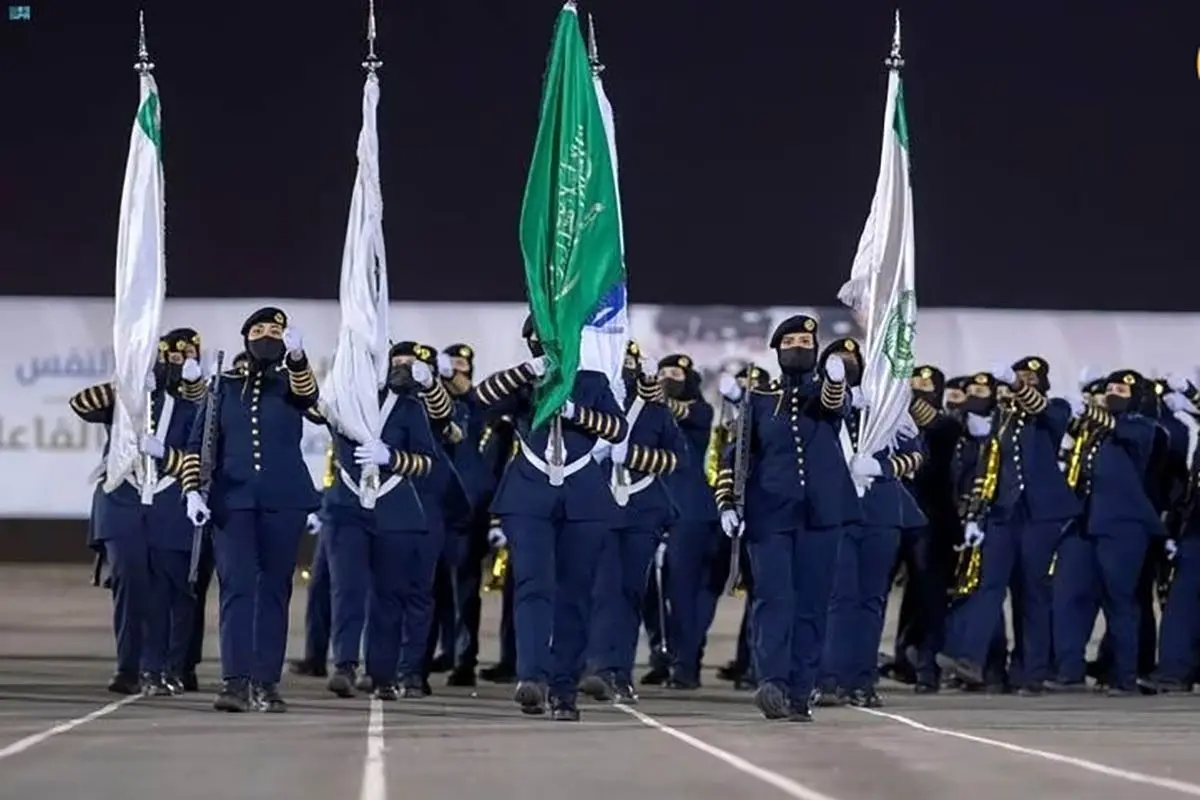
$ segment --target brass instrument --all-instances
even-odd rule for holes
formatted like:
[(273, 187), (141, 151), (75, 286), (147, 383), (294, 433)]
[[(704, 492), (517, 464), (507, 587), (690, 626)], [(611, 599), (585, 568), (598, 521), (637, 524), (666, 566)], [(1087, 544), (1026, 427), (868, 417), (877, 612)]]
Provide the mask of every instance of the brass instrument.
[(491, 566), (487, 573), (483, 588), (484, 592), (495, 592), (502, 591), (506, 581), (510, 558), (509, 549), (507, 545), (496, 550), (493, 555)]
[(722, 397), (720, 418), (711, 431), (705, 457), (705, 473), (707, 482), (710, 487), (715, 487), (719, 473), (721, 457), (730, 441), (731, 432), (731, 404)]
[(952, 601), (960, 600), (968, 596), (976, 590), (980, 584), (981, 577), (982, 555), (981, 547), (975, 546), (973, 547), (966, 547), (960, 550), (955, 574), (956, 578), (955, 583), (949, 592)]

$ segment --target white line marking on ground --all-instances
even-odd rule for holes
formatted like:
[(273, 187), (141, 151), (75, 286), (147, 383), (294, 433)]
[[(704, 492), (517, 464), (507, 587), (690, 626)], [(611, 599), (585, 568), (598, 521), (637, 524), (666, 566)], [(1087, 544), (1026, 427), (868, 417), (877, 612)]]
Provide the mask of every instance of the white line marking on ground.
[(139, 699), (142, 695), (132, 695), (111, 703), (88, 714), (56, 725), (46, 730), (26, 737), (0, 750), (0, 760), (19, 754), (58, 735), (68, 732), (109, 714)]
[(367, 751), (364, 761), (360, 800), (387, 800), (384, 753), (384, 733), (383, 702), (377, 698), (371, 698), (370, 705), (367, 738)]
[(854, 710), (894, 721), (923, 732), (985, 745), (1015, 753), (1066, 765), (1105, 776), (1176, 792), (1195, 797), (1200, 797), (1200, 785), (1172, 779), (1112, 767), (1083, 759), (1072, 757), (953, 730), (931, 726), (901, 715), (863, 708), (855, 708)]
[(743, 773), (775, 788), (797, 800), (834, 800), (836, 799), (816, 791), (782, 775), (756, 765), (742, 758), (669, 726), (641, 712), (623, 704), (615, 703), (615, 707), (636, 719), (644, 725), (667, 735), (726, 764)]

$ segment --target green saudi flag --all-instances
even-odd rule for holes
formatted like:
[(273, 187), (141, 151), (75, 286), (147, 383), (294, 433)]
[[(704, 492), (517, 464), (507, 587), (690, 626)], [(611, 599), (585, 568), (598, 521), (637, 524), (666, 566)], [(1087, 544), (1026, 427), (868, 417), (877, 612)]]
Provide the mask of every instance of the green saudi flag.
[(547, 371), (536, 392), (534, 426), (541, 426), (555, 415), (569, 398), (580, 363), (580, 335), (604, 296), (623, 279), (618, 198), (609, 145), (574, 2), (566, 2), (558, 18), (543, 89), (540, 120), (521, 213), (520, 235), (532, 321), (548, 358)]

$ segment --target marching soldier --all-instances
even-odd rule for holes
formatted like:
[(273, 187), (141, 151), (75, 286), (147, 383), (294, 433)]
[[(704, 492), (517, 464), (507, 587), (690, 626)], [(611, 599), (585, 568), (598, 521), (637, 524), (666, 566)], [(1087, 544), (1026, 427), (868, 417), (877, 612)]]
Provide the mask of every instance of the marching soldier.
[(1066, 599), (1055, 604), (1054, 641), (1058, 674), (1055, 688), (1068, 689), (1083, 687), (1085, 670), (1084, 653), (1095, 617), (1095, 588), (1098, 584), (1112, 650), (1112, 674), (1107, 683), (1110, 695), (1128, 695), (1137, 691), (1140, 612), (1137, 588), (1151, 538), (1166, 533), (1147, 491), (1146, 479), (1159, 427), (1149, 418), (1137, 412), (1147, 391), (1154, 391), (1148, 381), (1134, 370), (1121, 370), (1109, 376), (1104, 407), (1086, 405), (1078, 398), (1073, 409), (1080, 418), (1072, 433), (1075, 441), (1066, 479), (1085, 501), (1086, 512), (1079, 527), (1059, 543), (1054, 577), (1056, 593)]
[[(359, 443), (334, 430), (336, 473), (326, 501), (328, 529), (322, 533), (330, 561), (332, 599), (334, 672), (327, 687), (341, 698), (354, 696), (365, 620), (370, 617), (369, 633), (365, 638), (365, 668), (377, 699), (394, 700), (398, 698), (397, 671), (410, 681), (416, 675), (418, 692), (431, 604), (429, 593), (441, 540), (431, 528), (414, 480), (430, 473), (436, 448), (421, 402), (414, 394), (414, 385), (433, 385), (432, 374), (426, 364), (414, 360), (413, 343), (402, 343), (392, 346), (386, 388), (381, 394), (382, 433), (378, 440)], [(363, 468), (373, 464), (380, 470), (373, 502), (363, 481)]]
[(719, 535), (715, 503), (705, 475), (703, 455), (706, 451), (714, 419), (714, 408), (701, 394), (701, 377), (691, 357), (685, 354), (671, 354), (658, 361), (658, 376), (664, 391), (666, 405), (686, 440), (692, 457), (665, 478), (666, 486), (678, 506), (678, 516), (671, 527), (666, 555), (665, 586), (657, 588), (665, 593), (669, 610), (667, 621), (670, 630), (663, 632), (670, 646), (672, 662), (670, 678), (653, 672), (642, 680), (645, 684), (665, 682), (669, 688), (688, 690), (699, 688), (701, 650), (708, 622), (711, 618), (718, 594), (713, 594), (708, 577), (715, 568)]
[[(833, 677), (839, 694), (858, 707), (877, 707), (883, 704), (875, 688), (878, 645), (882, 634), (885, 603), (899, 547), (902, 530), (918, 530), (928, 521), (902, 483), (916, 474), (925, 460), (919, 433), (912, 431), (913, 438), (901, 438), (890, 454), (886, 451), (852, 456), (850, 463), (852, 475), (869, 486), (861, 499), (862, 522), (846, 526), (837, 557), (837, 566), (829, 607), (828, 630), (823, 668)], [(852, 408), (843, 423), (851, 447), (857, 452), (865, 399), (860, 384), (864, 366), (859, 342), (845, 337), (834, 341), (821, 355), (820, 367), (824, 370), (830, 358), (840, 357), (844, 363), (845, 383), (851, 388)]]
[[(151, 397), (152, 432), (141, 435), (139, 452), (154, 459), (155, 473), (152, 505), (143, 505), (141, 487), (132, 475), (110, 494), (103, 491), (103, 480), (97, 485), (93, 506), (93, 538), (103, 546), (110, 569), (118, 668), (108, 687), (113, 693), (167, 695), (185, 690), (181, 674), (184, 670), (194, 610), (187, 586), (188, 554), (191, 544), (191, 529), (181, 509), (179, 481), (183, 466), (185, 449), (196, 412), (195, 402), (205, 392), (199, 360), (200, 337), (193, 329), (183, 328), (170, 331), (159, 340), (157, 361), (146, 382)], [(116, 390), (110, 382), (84, 389), (69, 400), (72, 409), (82, 420), (112, 428)]]
[[(782, 375), (778, 389), (752, 390), (750, 458), (745, 497), (745, 537), (755, 582), (752, 618), (755, 664), (759, 684), (754, 703), (767, 719), (812, 720), (811, 702), (823, 647), (826, 617), (843, 527), (861, 520), (860, 506), (839, 442), (839, 427), (849, 408), (845, 363), (841, 357), (830, 358), (822, 375), (817, 366), (817, 320), (804, 314), (785, 319), (772, 334), (769, 345), (776, 351)], [(715, 491), (724, 533), (734, 536), (743, 523), (735, 509), (733, 466), (727, 462), (722, 468)]]
[(638, 701), (631, 680), (639, 637), (641, 612), (649, 568), (656, 549), (677, 513), (674, 502), (661, 479), (675, 472), (688, 458), (687, 443), (666, 406), (661, 386), (655, 377), (643, 375), (640, 348), (632, 340), (627, 345), (623, 373), (626, 401), (625, 419), (630, 427), (628, 460), (623, 468), (629, 481), (623, 491), (618, 487), (616, 474), (609, 478), (614, 492), (628, 491), (628, 500), (621, 519), (605, 543), (595, 581), (588, 648), (595, 671), (584, 683), (584, 691), (598, 699), (629, 703)]
[(308, 514), (319, 506), (319, 498), (300, 449), (304, 411), (315, 407), (319, 391), (299, 335), (279, 308), (265, 307), (248, 316), (241, 330), (249, 360), (245, 368), (224, 373), (216, 402), (218, 439), (213, 463), (211, 491), (207, 502), (199, 493), (204, 423), (203, 408), (192, 428), (182, 474), (188, 516), (196, 527), (213, 520), (213, 549), (221, 601), (221, 635), (222, 687), (213, 705), (219, 711), (244, 712), (254, 706), (266, 712), (286, 712), (286, 705), (278, 690), (286, 648), (289, 603), (298, 547)]
[(1072, 414), (1070, 404), (1061, 398), (1049, 398), (1049, 364), (1041, 357), (1026, 357), (997, 373), (998, 390), (1008, 389), (981, 456), (965, 525), (964, 541), (969, 545), (981, 545), (982, 573), (979, 587), (962, 601), (960, 636), (946, 663), (967, 686), (984, 686), (984, 666), (992, 637), (1003, 618), (1003, 603), (1011, 582), (1014, 586), (1015, 628), (1022, 633), (1018, 651), (1022, 654), (1016, 682), (1023, 695), (1040, 695), (1051, 673), (1051, 591), (1047, 576), (1063, 525), (1080, 513), (1080, 502), (1068, 487), (1057, 461), (1059, 448)]
[[(501, 593), (501, 617), (498, 630), (500, 653), (499, 662), (479, 671), (479, 677), (488, 682), (507, 684), (516, 682), (516, 641), (513, 614), (513, 571), (506, 566), (503, 570), (503, 583)], [(511, 415), (493, 415), (488, 417), (480, 439), (480, 449), (492, 475), (497, 481), (519, 449)], [(489, 527), (487, 535), (487, 544), (495, 566), (495, 559), (508, 545), (499, 517), (489, 515)], [(480, 402), (480, 410), (487, 410)]]
[(563, 485), (550, 484), (550, 466), (545, 459), (551, 426), (533, 430), (532, 388), (545, 371), (545, 359), (531, 319), (527, 319), (522, 332), (532, 357), (523, 363), (490, 376), (475, 388), (480, 402), (492, 413), (509, 413), (515, 419), (519, 450), (501, 478), (492, 506), (511, 548), (519, 683), (514, 698), (525, 714), (544, 714), (548, 694), (554, 720), (578, 721), (576, 697), (587, 645), (587, 614), (600, 548), (616, 520), (617, 509), (604, 471), (591, 454), (599, 440), (612, 444), (611, 461), (619, 466), (628, 462), (627, 422), (610, 389), (606, 375), (583, 369), (576, 374), (571, 397), (560, 411), (562, 423)]

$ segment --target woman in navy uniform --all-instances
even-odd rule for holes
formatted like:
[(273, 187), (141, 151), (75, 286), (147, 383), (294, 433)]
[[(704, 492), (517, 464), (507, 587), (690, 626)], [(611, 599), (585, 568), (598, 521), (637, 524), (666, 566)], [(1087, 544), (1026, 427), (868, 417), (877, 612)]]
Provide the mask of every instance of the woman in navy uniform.
[(270, 713), (287, 711), (278, 689), (285, 655), (289, 619), (288, 612), (298, 548), (308, 515), (321, 503), (301, 450), (304, 413), (317, 405), (318, 389), (298, 332), (289, 326), (284, 311), (268, 306), (249, 315), (241, 330), (249, 360), (244, 368), (223, 373), (218, 398), (217, 437), (208, 502), (200, 495), (200, 465), (205, 417), (203, 407), (192, 429), (182, 473), (188, 516), (197, 527), (213, 519), (213, 550), (220, 595), (220, 642), (223, 686), (213, 704), (217, 710), (243, 712), (254, 706)]
[[(827, 611), (843, 527), (861, 520), (860, 505), (839, 440), (839, 429), (850, 408), (845, 380), (846, 368), (841, 356), (829, 359), (822, 374), (817, 365), (817, 320), (804, 314), (785, 319), (774, 331), (769, 345), (776, 350), (782, 374), (778, 388), (752, 389), (748, 473), (745, 495), (745, 537), (755, 583), (752, 622), (754, 662), (759, 682), (754, 701), (766, 719), (812, 720), (811, 702), (823, 648)], [(742, 524), (735, 509), (732, 447), (718, 477), (715, 494), (724, 533), (733, 537)]]
[[(370, 616), (370, 632), (365, 641), (365, 667), (377, 698), (394, 701), (398, 696), (397, 665), (419, 670), (429, 619), (429, 591), (440, 541), (431, 530), (414, 480), (429, 474), (433, 462), (435, 446), (421, 401), (413, 390), (416, 382), (411, 349), (399, 344), (390, 349), (391, 366), (385, 390), (380, 393), (381, 414), (385, 420), (380, 440), (360, 443), (335, 430), (333, 441), (337, 466), (325, 507), (329, 518), (327, 530), (323, 533), (330, 562), (335, 673), (329, 679), (329, 690), (342, 697), (353, 697), (365, 619)], [(364, 506), (361, 471), (369, 463), (379, 467), (379, 486), (373, 508)]]
[(492, 505), (510, 545), (516, 627), (518, 683), (514, 698), (526, 714), (544, 714), (548, 694), (554, 720), (578, 721), (576, 698), (588, 640), (588, 610), (600, 548), (618, 520), (618, 509), (609, 488), (607, 475), (592, 454), (599, 439), (612, 444), (611, 462), (625, 465), (630, 454), (626, 441), (629, 426), (603, 372), (583, 370), (576, 373), (571, 396), (559, 413), (562, 421), (563, 485), (551, 486), (546, 454), (551, 425), (532, 430), (534, 384), (545, 373), (545, 359), (531, 320), (527, 319), (522, 331), (533, 358), (488, 377), (475, 388), (481, 404), (493, 413), (509, 413), (514, 417), (519, 451), (502, 476)]
[[(829, 674), (839, 696), (858, 707), (877, 707), (883, 704), (876, 691), (878, 651), (883, 627), (885, 605), (903, 530), (915, 530), (926, 524), (926, 518), (901, 481), (913, 477), (925, 462), (920, 435), (914, 427), (909, 438), (900, 437), (896, 446), (870, 454), (854, 455), (850, 462), (852, 475), (869, 486), (861, 499), (863, 522), (847, 526), (840, 545), (829, 610), (828, 633), (822, 667)], [(823, 370), (831, 357), (842, 357), (846, 382), (852, 393), (852, 410), (843, 422), (848, 445), (857, 452), (866, 401), (860, 384), (864, 367), (860, 343), (847, 337), (833, 341), (821, 356), (820, 365)]]
[(1083, 686), (1085, 670), (1085, 651), (1095, 614), (1095, 593), (1098, 585), (1112, 651), (1112, 674), (1106, 682), (1110, 696), (1137, 694), (1140, 605), (1136, 590), (1152, 537), (1165, 537), (1165, 528), (1147, 491), (1146, 479), (1160, 428), (1153, 420), (1137, 412), (1147, 392), (1154, 391), (1150, 382), (1134, 370), (1120, 370), (1109, 375), (1104, 406), (1085, 406), (1082, 400), (1074, 400), (1079, 420), (1072, 431), (1078, 445), (1073, 450), (1074, 461), (1068, 463), (1068, 479), (1084, 500), (1086, 510), (1079, 530), (1063, 538), (1058, 547), (1055, 580), (1054, 646), (1058, 672), (1056, 688), (1067, 689)]
[[(688, 459), (688, 445), (665, 404), (661, 385), (654, 376), (643, 375), (640, 348), (631, 340), (627, 345), (622, 375), (625, 385), (625, 417), (631, 429), (626, 469), (628, 500), (618, 524), (605, 541), (595, 583), (590, 624), (589, 651), (594, 673), (584, 682), (584, 691), (598, 699), (629, 703), (638, 700), (631, 682), (639, 635), (641, 612), (649, 569), (655, 550), (678, 512), (662, 478), (676, 472)], [(610, 473), (610, 484), (617, 493), (615, 479)]]
[[(103, 548), (111, 574), (118, 667), (108, 690), (121, 694), (147, 693), (161, 695), (183, 692), (181, 674), (184, 670), (194, 608), (187, 585), (188, 555), (191, 543), (191, 529), (181, 507), (179, 481), (182, 471), (185, 449), (196, 411), (194, 401), (203, 396), (204, 388), (199, 360), (200, 336), (190, 328), (170, 330), (160, 339), (157, 361), (146, 385), (152, 396), (152, 432), (141, 435), (140, 452), (154, 458), (157, 469), (153, 505), (143, 506), (140, 488), (132, 476), (111, 493), (103, 492), (103, 478), (94, 491), (92, 537)], [(115, 397), (113, 384), (105, 383), (82, 390), (70, 399), (71, 409), (85, 421), (111, 427)]]

